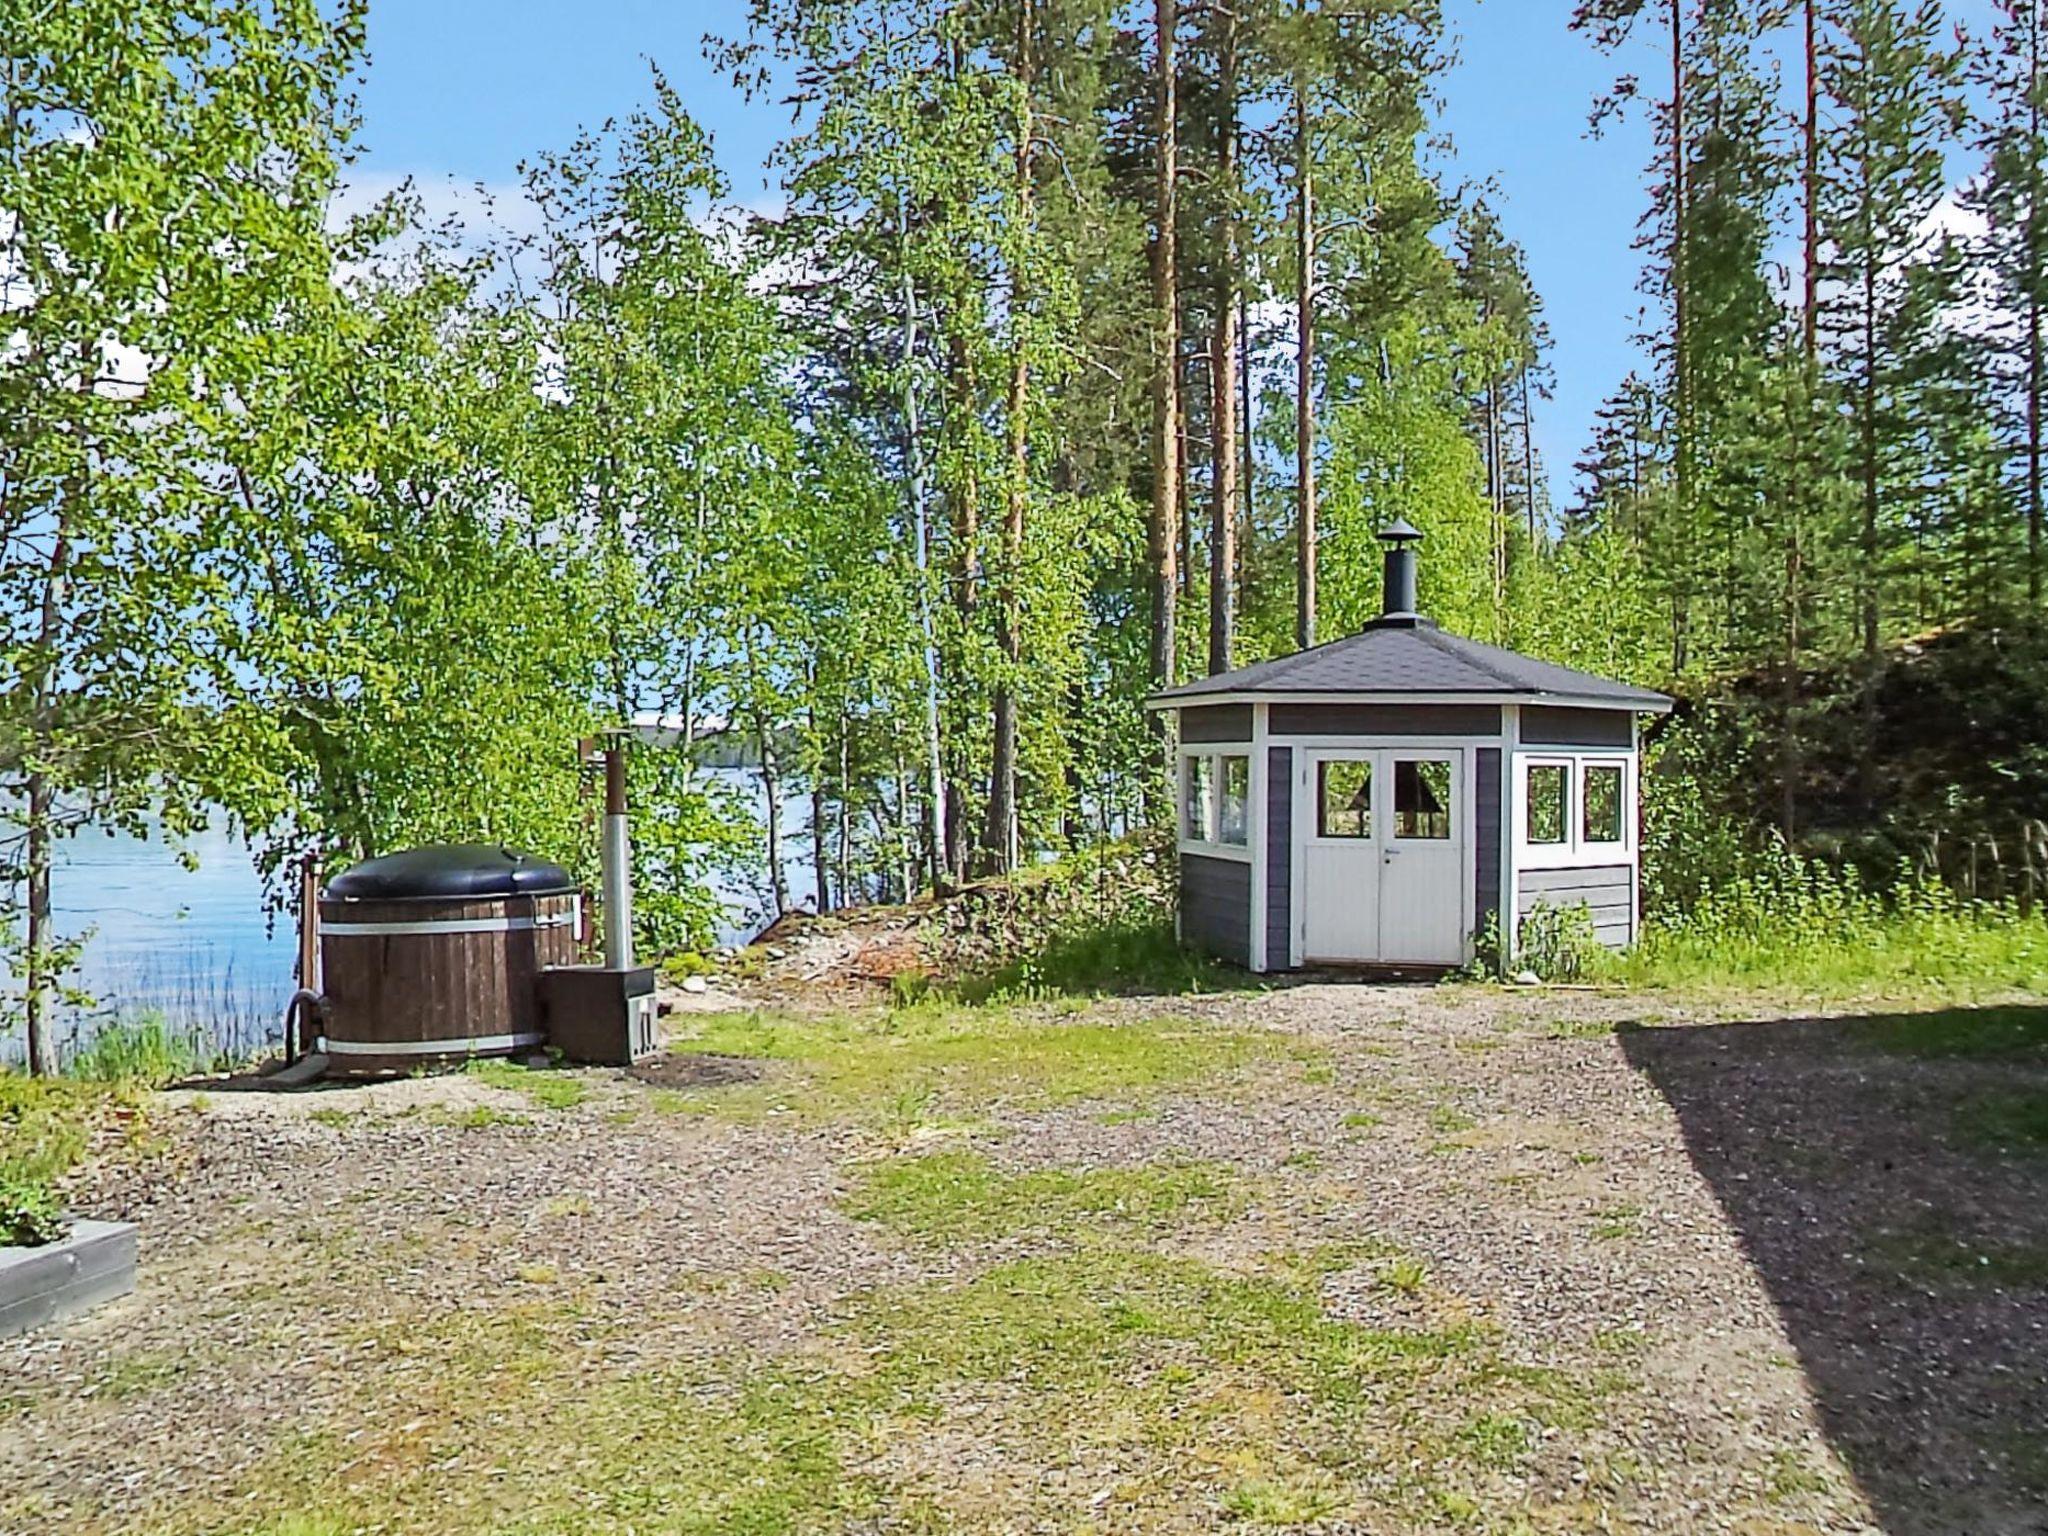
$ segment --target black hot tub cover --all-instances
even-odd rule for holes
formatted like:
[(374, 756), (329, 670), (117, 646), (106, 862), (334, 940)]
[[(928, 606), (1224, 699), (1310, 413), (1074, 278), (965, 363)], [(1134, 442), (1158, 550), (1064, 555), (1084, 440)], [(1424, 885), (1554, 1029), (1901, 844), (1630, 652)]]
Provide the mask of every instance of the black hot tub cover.
[(567, 872), (556, 864), (491, 844), (444, 844), (426, 846), (378, 857), (354, 866), (330, 881), (325, 892), (330, 898), (346, 900), (467, 899), (572, 893), (577, 887)]

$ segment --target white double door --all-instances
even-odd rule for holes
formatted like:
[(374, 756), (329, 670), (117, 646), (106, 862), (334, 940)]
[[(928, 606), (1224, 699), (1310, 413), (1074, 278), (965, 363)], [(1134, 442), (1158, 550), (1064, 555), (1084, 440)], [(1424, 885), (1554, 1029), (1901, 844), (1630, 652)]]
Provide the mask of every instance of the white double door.
[(1296, 850), (1302, 864), (1299, 916), (1303, 961), (1457, 965), (1465, 959), (1464, 842), (1468, 825), (1462, 749), (1395, 748), (1391, 749), (1311, 749), (1301, 752), (1295, 799)]

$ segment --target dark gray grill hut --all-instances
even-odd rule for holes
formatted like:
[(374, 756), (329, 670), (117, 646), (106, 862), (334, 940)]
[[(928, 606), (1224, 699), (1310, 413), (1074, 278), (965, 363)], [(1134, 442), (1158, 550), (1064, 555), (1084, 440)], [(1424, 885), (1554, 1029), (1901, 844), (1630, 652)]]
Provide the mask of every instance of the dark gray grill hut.
[(1633, 942), (1638, 927), (1638, 717), (1670, 711), (1669, 697), (1453, 635), (1416, 611), (1417, 530), (1400, 521), (1385, 531), (1385, 611), (1357, 635), (1158, 693), (1148, 705), (1177, 714), (1181, 937), (1258, 973), (1328, 963), (1450, 968), (1472, 959), (1476, 935), (1496, 916), (1511, 955), (1520, 919), (1539, 905), (1589, 908), (1598, 937), (1615, 948)]

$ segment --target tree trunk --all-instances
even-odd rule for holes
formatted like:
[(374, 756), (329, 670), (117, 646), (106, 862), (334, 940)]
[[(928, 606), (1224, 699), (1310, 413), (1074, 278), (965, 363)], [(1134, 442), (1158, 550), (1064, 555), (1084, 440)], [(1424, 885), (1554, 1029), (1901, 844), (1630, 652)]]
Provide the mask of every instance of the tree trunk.
[(1812, 449), (1816, 399), (1820, 375), (1818, 334), (1820, 274), (1819, 196), (1820, 178), (1818, 0), (1804, 0), (1805, 105), (1802, 198), (1804, 205), (1802, 308), (1802, 373), (1795, 397), (1794, 474), (1785, 498), (1787, 523), (1784, 541), (1784, 647), (1780, 699), (1780, 828), (1788, 844), (1797, 836), (1799, 789), (1804, 769), (1799, 713), (1802, 699), (1800, 660), (1803, 565), (1803, 504), (1817, 478)]
[[(824, 753), (818, 750), (811, 768), (810, 796), (812, 823), (812, 841), (815, 881), (816, 909), (820, 916), (833, 911), (833, 895), (831, 887), (831, 860), (828, 840), (829, 828), (828, 801)], [(813, 742), (817, 741), (817, 715), (814, 704), (807, 710)]]
[(1210, 544), (1209, 674), (1229, 671), (1234, 647), (1234, 593), (1238, 515), (1238, 409), (1240, 287), (1237, 217), (1237, 52), (1235, 11), (1226, 5), (1221, 14), (1218, 105), (1219, 193), (1222, 203), (1215, 342), (1212, 358), (1212, 518)]
[(1537, 543), (1539, 535), (1536, 487), (1536, 459), (1533, 440), (1533, 418), (1530, 361), (1524, 357), (1520, 372), (1520, 400), (1522, 415), (1524, 486), (1528, 537), (1532, 550)]
[[(1238, 388), (1241, 416), (1239, 431), (1240, 457), (1240, 496), (1241, 520), (1237, 543), (1238, 562), (1237, 587), (1240, 594), (1249, 590), (1252, 573), (1251, 561), (1254, 553), (1255, 489), (1254, 407), (1251, 373), (1252, 343), (1248, 293), (1241, 280), (1238, 289), (1239, 384)], [(1238, 161), (1242, 164), (1241, 144)]]
[[(1019, 588), (1029, 485), (1029, 359), (1025, 321), (1027, 298), (1023, 285), (1024, 253), (1018, 253), (1010, 290), (1011, 365), (1007, 404), (1008, 464), (1001, 581), (997, 596), (1003, 670), (994, 693), (993, 760), (986, 842), (998, 868), (1007, 871), (1017, 867), (1020, 853), (1017, 796), (1017, 691), (1022, 644)], [(1032, 110), (1034, 8), (1031, 0), (1021, 0), (1018, 13), (1017, 66), (1021, 95), (1015, 159), (1016, 218), (1025, 240), (1032, 238), (1035, 123)]]
[(908, 213), (905, 198), (898, 197), (899, 255), (902, 261), (901, 294), (902, 403), (909, 459), (913, 528), (914, 560), (919, 582), (917, 605), (923, 651), (925, 756), (927, 775), (927, 813), (930, 822), (934, 888), (941, 889), (948, 883), (942, 854), (947, 845), (947, 803), (940, 712), (940, 661), (932, 603), (930, 571), (930, 531), (927, 477), (919, 401), (915, 381), (919, 328), (917, 297), (908, 266)]
[[(1295, 222), (1297, 269), (1296, 344), (1297, 609), (1295, 642), (1303, 650), (1317, 643), (1317, 514), (1314, 452), (1316, 435), (1314, 405), (1315, 247), (1313, 223), (1313, 145), (1311, 133), (1308, 68), (1305, 62), (1296, 71), (1294, 96), (1296, 177)], [(1306, 14), (1306, 0), (1298, 0), (1298, 14)]]
[(1810, 375), (1818, 376), (1818, 319), (1820, 272), (1819, 247), (1820, 136), (1819, 131), (1820, 96), (1818, 10), (1819, 0), (1804, 0), (1805, 92), (1803, 198), (1804, 206), (1802, 343), (1805, 363)]
[[(35, 1075), (54, 1075), (59, 1065), (52, 1035), (51, 1003), (55, 980), (50, 955), (56, 939), (52, 930), (52, 870), (54, 854), (55, 793), (44, 768), (38, 766), (27, 775), (25, 845), (26, 915), (24, 969), (24, 1018), (29, 1071)], [(64, 513), (59, 512), (40, 598), (36, 671), (32, 684), (32, 731), (37, 757), (45, 756), (52, 739), (52, 658), (58, 649), (69, 560), (69, 531)], [(79, 495), (79, 486), (71, 486), (71, 495)]]
[(1689, 657), (1689, 632), (1692, 565), (1693, 454), (1688, 316), (1687, 228), (1688, 182), (1686, 155), (1687, 122), (1684, 59), (1684, 0), (1669, 0), (1671, 19), (1672, 104), (1671, 113), (1673, 364), (1675, 435), (1674, 457), (1678, 536), (1674, 542), (1680, 568), (1674, 572), (1674, 671), (1683, 672)]
[[(1177, 0), (1155, 0), (1156, 61), (1154, 129), (1157, 145), (1154, 215), (1156, 228), (1152, 251), (1153, 363), (1152, 501), (1148, 529), (1148, 559), (1152, 589), (1150, 658), (1154, 686), (1169, 687), (1176, 681), (1175, 647), (1179, 536), (1178, 436), (1180, 411), (1178, 373), (1180, 348), (1177, 282)], [(1153, 716), (1162, 731), (1166, 728), (1166, 715)]]
[(765, 811), (767, 854), (776, 917), (780, 917), (791, 906), (781, 843), (781, 792), (780, 779), (767, 712), (761, 703), (760, 682), (752, 633), (747, 636), (745, 659), (748, 673), (757, 749), (761, 756)]
[(27, 783), (26, 866), (27, 903), (24, 1007), (29, 1070), (33, 1075), (54, 1076), (58, 1067), (49, 1008), (53, 984), (48, 957), (53, 941), (51, 930), (52, 819), (53, 803), (47, 779), (40, 773), (31, 773)]
[[(2041, 298), (2044, 277), (2043, 192), (2042, 159), (2037, 152), (2030, 159), (2026, 236), (2027, 346), (2027, 509), (2029, 626), (2037, 628), (2043, 623), (2044, 559), (2043, 409), (2044, 405), (2044, 321)], [(2038, 3), (2029, 12), (2029, 75), (2034, 87), (2029, 94), (2029, 148), (2038, 151), (2041, 144), (2044, 88), (2041, 48), (2043, 19)]]
[[(960, 483), (951, 499), (953, 519), (955, 610), (963, 637), (972, 635), (978, 618), (980, 573), (980, 479), (973, 452), (962, 452)], [(948, 778), (944, 827), (946, 869), (951, 880), (959, 883), (968, 877), (971, 859), (969, 805), (966, 786), (972, 770), (964, 747), (956, 747)], [(962, 444), (968, 443), (978, 414), (979, 385), (972, 352), (956, 323), (949, 347), (957, 435)]]
[(837, 879), (839, 899), (846, 903), (851, 887), (851, 829), (852, 819), (849, 735), (843, 713), (839, 733), (839, 815), (837, 821)]

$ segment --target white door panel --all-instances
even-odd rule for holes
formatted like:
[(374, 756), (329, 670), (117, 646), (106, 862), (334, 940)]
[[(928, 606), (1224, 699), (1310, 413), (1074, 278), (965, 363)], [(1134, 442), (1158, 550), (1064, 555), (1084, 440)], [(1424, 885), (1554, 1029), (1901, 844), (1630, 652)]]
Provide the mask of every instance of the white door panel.
[(1454, 965), (1462, 962), (1464, 950), (1461, 821), (1463, 802), (1460, 753), (1419, 751), (1389, 752), (1387, 777), (1394, 787), (1395, 810), (1387, 829), (1382, 866), (1380, 953), (1384, 961)]
[(1297, 855), (1302, 861), (1301, 943), (1303, 960), (1455, 965), (1463, 960), (1465, 942), (1462, 880), (1465, 813), (1462, 752), (1452, 749), (1304, 750), (1296, 804)]

